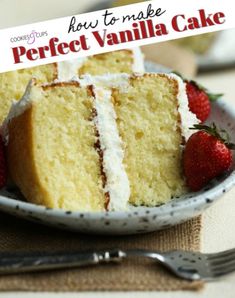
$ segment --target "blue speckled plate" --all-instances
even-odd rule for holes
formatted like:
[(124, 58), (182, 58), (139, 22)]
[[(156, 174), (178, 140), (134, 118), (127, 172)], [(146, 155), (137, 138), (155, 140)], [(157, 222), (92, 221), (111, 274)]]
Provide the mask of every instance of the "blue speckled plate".
[[(39, 206), (22, 201), (20, 195), (16, 190), (9, 191), (2, 191), (0, 197), (0, 210), (25, 219), (60, 228), (86, 233), (113, 234), (131, 234), (148, 232), (165, 228), (181, 223), (200, 214), (219, 198), (235, 184), (235, 164), (233, 164), (231, 171), (215, 180), (200, 192), (187, 194), (186, 196), (174, 199), (162, 206), (153, 208), (139, 207), (127, 212), (105, 212), (89, 213), (73, 212), (46, 208), (42, 206)], [(227, 103), (223, 98), (212, 104), (212, 111), (209, 122), (214, 121), (217, 125), (226, 129), (230, 133), (233, 143), (235, 140), (235, 108)], [(146, 63), (147, 70), (153, 72), (166, 71), (166, 69), (152, 63)]]

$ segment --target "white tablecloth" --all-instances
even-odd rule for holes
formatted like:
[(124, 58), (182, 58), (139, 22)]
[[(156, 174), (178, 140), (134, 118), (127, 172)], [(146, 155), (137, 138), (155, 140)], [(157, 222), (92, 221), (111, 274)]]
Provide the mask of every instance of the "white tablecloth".
[[(98, 0), (42, 0), (38, 1), (34, 0), (0, 0), (0, 28), (4, 28), (52, 18), (77, 14), (86, 7), (101, 1)], [(235, 188), (234, 188), (203, 214), (203, 220), (202, 241), (201, 246), (203, 252), (211, 252), (223, 250), (235, 247)], [(95, 298), (116, 297), (120, 298), (129, 297), (137, 298), (141, 297), (176, 298), (181, 298), (185, 297), (190, 298), (196, 297), (217, 298), (235, 298), (235, 274), (234, 274), (222, 280), (207, 284), (204, 290), (198, 293), (188, 292), (151, 292), (129, 293), (79, 293), (79, 297)], [(223, 92), (227, 100), (235, 105), (235, 69), (231, 70), (218, 72), (199, 76), (197, 79), (204, 85), (215, 92)], [(20, 297), (41, 297), (42, 293), (21, 293), (1, 293), (1, 297), (10, 297), (15, 298)], [(58, 298), (63, 297), (78, 297), (77, 293), (44, 293), (42, 297), (54, 297)]]

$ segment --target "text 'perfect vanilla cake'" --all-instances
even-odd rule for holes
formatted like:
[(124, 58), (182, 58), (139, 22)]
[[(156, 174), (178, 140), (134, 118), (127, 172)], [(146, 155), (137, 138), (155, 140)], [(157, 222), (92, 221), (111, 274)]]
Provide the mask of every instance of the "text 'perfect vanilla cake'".
[(91, 77), (76, 81), (55, 83), (42, 86), (33, 82), (29, 86), (22, 100), (13, 106), (5, 123), (5, 137), (7, 144), (7, 156), (8, 168), (13, 180), (28, 201), (49, 207), (83, 211), (126, 210), (131, 206), (155, 206), (166, 202), (174, 196), (178, 196), (186, 192), (181, 162), (182, 152), (182, 145), (189, 136), (189, 127), (198, 122), (195, 116), (188, 110), (188, 102), (183, 81), (175, 75), (155, 74), (134, 75), (130, 76), (126, 74), (108, 77)]
[(61, 62), (50, 64), (14, 71), (3, 73), (0, 74), (0, 125), (8, 113), (11, 105), (14, 101), (18, 101), (23, 95), (28, 83), (32, 78), (36, 78), (39, 83), (49, 83), (58, 80), (69, 80), (76, 76), (85, 74), (102, 75), (108, 73), (120, 73), (124, 72), (130, 74), (134, 72), (140, 73), (144, 71), (144, 65), (142, 53), (139, 48), (123, 50), (91, 56), (84, 58), (79, 58), (75, 60)]

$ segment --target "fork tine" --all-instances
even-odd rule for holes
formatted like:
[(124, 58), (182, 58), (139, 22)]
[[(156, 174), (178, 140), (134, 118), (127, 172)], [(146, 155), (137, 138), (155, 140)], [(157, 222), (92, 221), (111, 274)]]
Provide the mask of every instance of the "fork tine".
[(232, 254), (231, 252), (231, 254), (220, 257), (219, 258), (207, 259), (210, 264), (214, 266), (221, 265), (223, 265), (224, 264), (232, 261), (235, 260), (235, 253)]
[(214, 278), (221, 277), (225, 275), (233, 273), (235, 271), (235, 267), (234, 265), (230, 267), (223, 270), (217, 272), (217, 271), (212, 273), (212, 277)]
[(222, 258), (233, 256), (235, 257), (235, 249), (229, 249), (231, 250), (222, 251), (224, 252), (216, 253), (206, 254), (208, 260), (218, 260)]
[(235, 260), (233, 260), (235, 259), (231, 260), (228, 262), (221, 264), (217, 265), (219, 264), (216, 265), (210, 264), (211, 265), (210, 268), (213, 272), (221, 271), (231, 268), (235, 268)]

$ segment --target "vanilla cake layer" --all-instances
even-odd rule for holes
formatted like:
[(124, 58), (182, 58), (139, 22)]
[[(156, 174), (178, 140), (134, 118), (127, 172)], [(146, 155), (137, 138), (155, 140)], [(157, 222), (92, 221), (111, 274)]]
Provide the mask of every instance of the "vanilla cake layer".
[(181, 146), (183, 142), (181, 123), (181, 117), (178, 110), (179, 103), (178, 101), (179, 87), (178, 82), (175, 78), (164, 75), (150, 75), (132, 77), (128, 87), (123, 89), (119, 88), (114, 90), (112, 94), (119, 132), (124, 144), (125, 152), (124, 162), (129, 180), (131, 192), (129, 200), (129, 203), (135, 205), (155, 206), (164, 203), (173, 197), (181, 195), (186, 191), (181, 162), (182, 154)]
[(95, 147), (97, 140), (95, 128), (92, 122), (93, 114), (93, 99), (91, 90), (88, 88), (79, 88), (78, 83), (63, 83), (43, 87), (33, 86), (28, 88), (24, 98), (15, 107), (16, 112), (10, 121), (8, 127), (8, 132), (9, 136), (7, 148), (7, 154), (8, 166), (12, 179), (19, 188), (28, 201), (38, 204), (53, 208), (61, 208), (67, 210), (96, 211), (104, 210), (106, 202), (106, 197), (103, 190), (100, 162), (100, 157)]
[(144, 58), (140, 48), (130, 49), (122, 50), (86, 57), (68, 61), (58, 62), (58, 79), (63, 81), (64, 80), (72, 79), (73, 77), (80, 76), (88, 74), (93, 75), (103, 75), (110, 74), (123, 73), (132, 74), (133, 72), (140, 73), (144, 73), (145, 68), (144, 65)]
[(49, 65), (44, 65), (31, 68), (14, 71), (0, 74), (0, 123), (2, 123), (8, 113), (10, 108), (13, 101), (21, 99), (25, 91), (27, 85), (30, 80), (34, 77), (41, 83), (51, 82), (57, 78), (57, 68), (56, 64), (47, 64)]
[(89, 74), (94, 75), (101, 75), (109, 73), (126, 73), (130, 74), (134, 72), (144, 72), (143, 59), (141, 56), (141, 52), (138, 52), (137, 56), (135, 56), (138, 49), (134, 50), (122, 50), (113, 52), (109, 52), (104, 54), (100, 54), (90, 57), (84, 63), (78, 71), (79, 75)]

